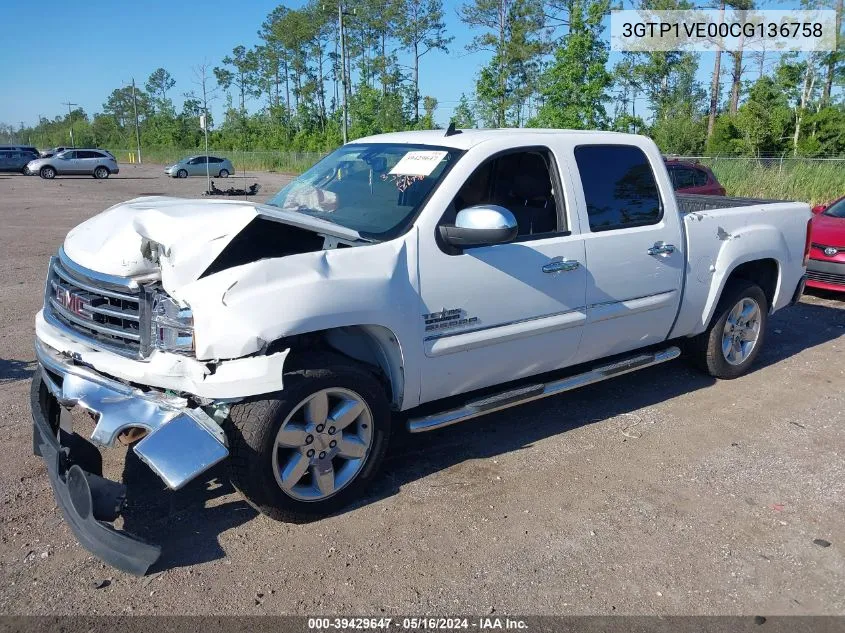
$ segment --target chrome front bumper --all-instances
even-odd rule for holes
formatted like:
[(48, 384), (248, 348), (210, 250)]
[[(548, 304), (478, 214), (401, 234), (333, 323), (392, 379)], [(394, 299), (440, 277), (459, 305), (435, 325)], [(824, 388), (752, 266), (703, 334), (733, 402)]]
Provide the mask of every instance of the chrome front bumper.
[[(44, 459), (56, 500), (68, 524), (84, 547), (103, 560), (124, 571), (141, 575), (159, 558), (160, 548), (114, 528), (107, 523), (117, 519), (125, 504), (126, 490), (124, 485), (103, 478), (101, 456), (95, 445), (112, 446), (123, 431), (134, 428), (144, 429), (148, 434), (134, 446), (135, 453), (172, 489), (178, 489), (228, 456), (223, 430), (202, 409), (189, 407), (185, 399), (167, 396), (157, 391), (145, 391), (104, 376), (36, 340), (36, 352), (39, 368), (32, 380), (31, 401), (34, 453)], [(97, 420), (90, 442), (73, 432), (68, 409), (77, 405), (91, 412)]]
[(97, 445), (107, 447), (115, 445), (120, 434), (132, 428), (142, 428), (147, 432), (146, 436), (134, 446), (135, 453), (159, 475), (169, 488), (177, 490), (194, 478), (229, 456), (225, 436), (219, 425), (200, 408), (189, 408), (186, 399), (167, 396), (157, 391), (145, 391), (114, 380), (84, 366), (75, 364), (73, 360), (36, 340), (36, 354), (47, 390), (65, 408), (79, 406), (91, 412), (98, 420), (90, 439)]

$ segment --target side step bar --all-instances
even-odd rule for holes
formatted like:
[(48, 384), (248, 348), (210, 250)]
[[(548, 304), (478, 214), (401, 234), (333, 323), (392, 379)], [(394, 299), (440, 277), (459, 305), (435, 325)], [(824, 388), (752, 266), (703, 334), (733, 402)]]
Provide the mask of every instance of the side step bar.
[(459, 408), (408, 420), (408, 428), (411, 433), (418, 433), (437, 429), (517, 405), (562, 393), (634, 371), (672, 360), (681, 354), (679, 347), (674, 346), (658, 352), (641, 354), (552, 382), (524, 386), (470, 402)]

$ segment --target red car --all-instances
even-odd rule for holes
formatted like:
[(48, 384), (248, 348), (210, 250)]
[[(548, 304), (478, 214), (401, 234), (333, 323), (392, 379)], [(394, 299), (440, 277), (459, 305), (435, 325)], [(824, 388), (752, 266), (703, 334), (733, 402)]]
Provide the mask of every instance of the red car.
[(807, 271), (807, 285), (821, 289), (845, 292), (845, 195), (843, 197), (829, 204), (816, 206), (812, 210), (815, 215), (811, 221), (811, 248)]
[(689, 162), (672, 159), (667, 159), (665, 163), (675, 191), (679, 193), (688, 194), (709, 195), (726, 196), (726, 190), (720, 184), (710, 169), (696, 162)]

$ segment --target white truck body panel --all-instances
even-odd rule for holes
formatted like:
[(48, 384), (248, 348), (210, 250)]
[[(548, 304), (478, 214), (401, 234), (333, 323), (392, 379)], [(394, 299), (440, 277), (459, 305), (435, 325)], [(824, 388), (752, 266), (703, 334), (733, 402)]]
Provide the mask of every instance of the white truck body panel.
[[(311, 332), (358, 328), (372, 339), (380, 363), (392, 382), (394, 408), (408, 409), (425, 402), (701, 332), (709, 321), (727, 277), (741, 263), (770, 257), (778, 263), (779, 272), (772, 310), (787, 305), (803, 273), (801, 262), (809, 207), (798, 203), (780, 203), (680, 214), (662, 158), (653, 142), (637, 135), (547, 130), (478, 130), (447, 137), (440, 131), (397, 133), (361, 139), (357, 143), (395, 142), (460, 148), (465, 152), (427, 200), (412, 226), (400, 236), (380, 243), (361, 242), (356, 231), (297, 213), (244, 202), (145, 197), (112, 208), (70, 231), (63, 248), (69, 257), (81, 265), (106, 274), (160, 280), (166, 293), (193, 311), (195, 358), (159, 350), (146, 360), (126, 359), (72, 338), (38, 317), (38, 338), (115, 378), (213, 398), (242, 397), (279, 390), (285, 354), (264, 354), (273, 341)], [(553, 235), (469, 249), (458, 255), (446, 254), (433, 239), (445, 210), (472, 172), (492, 155), (520, 148), (546, 147), (556, 162), (567, 230)], [(658, 223), (615, 231), (591, 232), (574, 149), (583, 144), (635, 145), (647, 155), (663, 201), (663, 214)], [(203, 276), (205, 270), (244, 227), (258, 216), (315, 232), (326, 239), (324, 249), (253, 261)], [(427, 329), (426, 317), (456, 309), (468, 323), (445, 332)], [(579, 264), (570, 271), (543, 273), (544, 263), (561, 260)], [(142, 255), (145, 238), (162, 246), (158, 264)], [(656, 256), (647, 253), (657, 243), (673, 244), (675, 252)], [(338, 239), (351, 248), (335, 248)]]

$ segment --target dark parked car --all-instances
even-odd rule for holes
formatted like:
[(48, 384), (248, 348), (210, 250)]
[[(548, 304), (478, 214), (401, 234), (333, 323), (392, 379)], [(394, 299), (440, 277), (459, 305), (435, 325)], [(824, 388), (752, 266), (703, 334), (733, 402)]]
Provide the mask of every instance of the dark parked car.
[(726, 192), (710, 169), (696, 162), (691, 162), (671, 159), (665, 161), (674, 189), (677, 193), (725, 196)]
[(9, 150), (14, 151), (18, 150), (23, 151), (34, 153), (38, 156), (40, 154), (39, 150), (34, 146), (26, 145), (11, 144), (7, 145), (0, 145), (0, 151), (7, 151)]
[(26, 173), (26, 165), (30, 162), (40, 157), (36, 150), (35, 152), (25, 149), (11, 149), (0, 146), (0, 172), (13, 172)]

